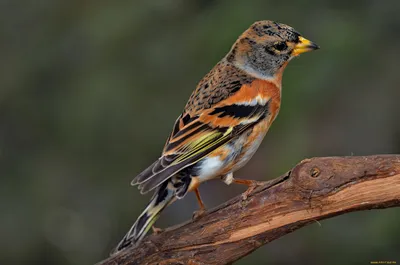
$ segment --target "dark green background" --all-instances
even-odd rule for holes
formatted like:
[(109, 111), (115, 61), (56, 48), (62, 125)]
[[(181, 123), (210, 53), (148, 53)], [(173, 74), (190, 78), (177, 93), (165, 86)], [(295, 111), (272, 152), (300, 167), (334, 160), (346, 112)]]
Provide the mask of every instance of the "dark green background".
[[(239, 34), (256, 20), (269, 19), (289, 24), (321, 46), (321, 50), (301, 56), (290, 63), (283, 78), (283, 102), (280, 114), (254, 159), (235, 176), (262, 180), (277, 177), (304, 158), (318, 156), (400, 153), (400, 68), (400, 0), (337, 1), (319, 0), (295, 1), (244, 0), (206, 1), (196, 0), (68, 1), (53, 0), (27, 1), (2, 0), (0, 4), (0, 220), (0, 264), (89, 264), (102, 260), (123, 236), (145, 205), (150, 196), (143, 196), (128, 184), (133, 177), (159, 156), (166, 138), (197, 82), (224, 56)], [(400, 209), (388, 209), (348, 214), (311, 225), (263, 247), (236, 264), (368, 264), (372, 260), (400, 260)], [(189, 219), (196, 208), (195, 195), (191, 194), (167, 209), (157, 224), (163, 227)], [(203, 185), (201, 191), (208, 207), (212, 207), (242, 192), (243, 188), (212, 181)]]

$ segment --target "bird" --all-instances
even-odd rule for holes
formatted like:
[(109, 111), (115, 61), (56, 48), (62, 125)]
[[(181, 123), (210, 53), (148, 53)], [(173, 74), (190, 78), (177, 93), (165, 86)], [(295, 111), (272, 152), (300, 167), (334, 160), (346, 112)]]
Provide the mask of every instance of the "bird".
[(227, 184), (235, 183), (249, 186), (242, 196), (244, 200), (261, 182), (251, 180), (234, 178), (233, 173), (246, 164), (255, 153), (280, 110), (282, 89), (282, 75), (289, 61), (303, 53), (319, 49), (318, 45), (304, 37), (292, 27), (278, 22), (263, 20), (254, 23), (240, 35), (229, 51), (199, 83), (191, 95), (184, 109), (175, 122), (160, 157), (152, 164), (134, 178), (131, 184), (138, 187), (142, 195), (154, 191), (153, 195), (147, 206), (128, 232), (111, 253), (117, 253), (131, 245), (137, 245), (152, 227), (163, 209), (175, 201), (184, 198), (188, 192), (194, 191), (200, 208), (195, 214), (195, 219), (205, 213), (205, 206), (200, 196), (199, 185), (206, 181), (219, 178)]

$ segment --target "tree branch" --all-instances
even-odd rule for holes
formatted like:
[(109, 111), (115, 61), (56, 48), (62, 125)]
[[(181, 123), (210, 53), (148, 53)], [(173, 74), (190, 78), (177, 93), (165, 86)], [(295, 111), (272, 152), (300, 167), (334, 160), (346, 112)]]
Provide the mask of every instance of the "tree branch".
[(381, 155), (362, 157), (332, 157), (305, 159), (286, 174), (259, 187), (244, 201), (238, 196), (218, 207), (199, 219), (168, 229), (161, 234), (148, 236), (139, 245), (117, 254), (99, 263), (103, 265), (120, 264), (158, 264), (162, 265), (173, 264), (190, 264), (194, 265), (229, 264), (249, 254), (261, 246), (310, 223), (349, 212), (371, 209), (394, 207), (400, 205), (400, 155)]

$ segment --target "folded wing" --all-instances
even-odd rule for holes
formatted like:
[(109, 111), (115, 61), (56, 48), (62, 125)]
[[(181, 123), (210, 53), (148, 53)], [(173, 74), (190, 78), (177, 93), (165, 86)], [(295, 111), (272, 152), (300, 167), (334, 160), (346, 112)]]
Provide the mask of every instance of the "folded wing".
[[(251, 86), (252, 79), (241, 76), (242, 73), (233, 74), (228, 68), (223, 71), (216, 71), (214, 75), (206, 75), (208, 82), (202, 81), (192, 95), (183, 113), (176, 121), (171, 134), (166, 143), (161, 157), (136, 177), (131, 184), (138, 185), (142, 194), (151, 191), (180, 171), (194, 164), (221, 146), (236, 138), (259, 122), (269, 114), (269, 98), (262, 98), (258, 88)], [(229, 74), (231, 78), (223, 78), (222, 73)]]

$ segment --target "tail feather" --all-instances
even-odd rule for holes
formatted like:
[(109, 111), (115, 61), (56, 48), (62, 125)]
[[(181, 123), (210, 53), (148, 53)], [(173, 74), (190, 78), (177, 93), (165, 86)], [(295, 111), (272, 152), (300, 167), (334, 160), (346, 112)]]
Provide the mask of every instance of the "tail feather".
[(175, 189), (172, 187), (170, 187), (171, 183), (167, 181), (160, 186), (155, 193), (150, 202), (128, 232), (113, 251), (111, 254), (114, 254), (129, 246), (129, 245), (133, 245), (141, 241), (146, 234), (151, 228), (154, 223), (158, 218), (162, 210), (171, 203), (172, 203), (175, 197)]

